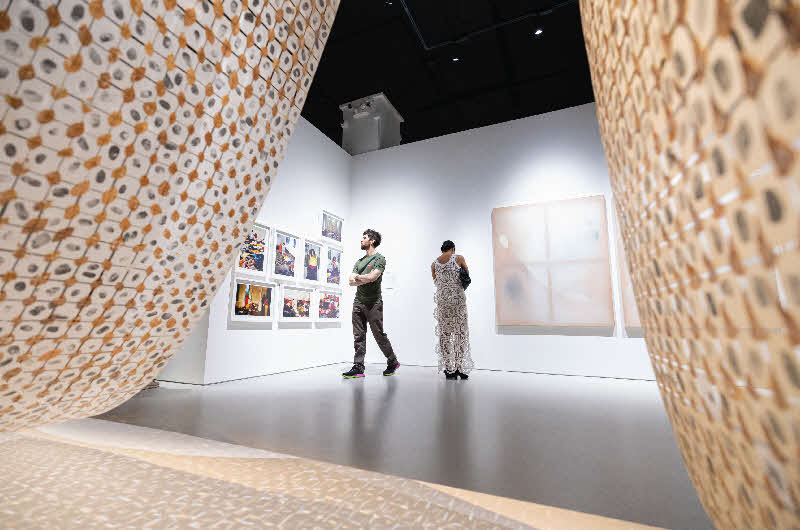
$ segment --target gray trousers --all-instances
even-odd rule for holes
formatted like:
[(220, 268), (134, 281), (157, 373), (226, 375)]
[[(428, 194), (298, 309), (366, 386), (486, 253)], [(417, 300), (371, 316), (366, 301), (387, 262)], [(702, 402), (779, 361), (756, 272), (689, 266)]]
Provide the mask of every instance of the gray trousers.
[(355, 351), (354, 364), (362, 368), (364, 367), (364, 361), (366, 353), (366, 328), (368, 322), (373, 335), (381, 350), (387, 359), (387, 361), (396, 360), (391, 344), (386, 334), (383, 329), (383, 302), (380, 301), (372, 304), (362, 304), (354, 301), (352, 316), (352, 321)]

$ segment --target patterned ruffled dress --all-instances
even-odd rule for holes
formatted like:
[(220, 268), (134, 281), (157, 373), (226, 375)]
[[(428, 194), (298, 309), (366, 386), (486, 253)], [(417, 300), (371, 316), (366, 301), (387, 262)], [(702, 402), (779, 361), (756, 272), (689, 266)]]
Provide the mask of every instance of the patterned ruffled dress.
[(474, 363), (472, 359), (469, 338), (468, 318), (465, 293), (460, 280), (460, 266), (457, 264), (455, 254), (444, 265), (437, 260), (434, 263), (436, 277), (435, 282), (436, 291), (434, 297), (435, 306), (434, 313), (436, 324), (438, 367), (439, 371), (453, 372), (458, 371), (467, 374), (473, 369)]

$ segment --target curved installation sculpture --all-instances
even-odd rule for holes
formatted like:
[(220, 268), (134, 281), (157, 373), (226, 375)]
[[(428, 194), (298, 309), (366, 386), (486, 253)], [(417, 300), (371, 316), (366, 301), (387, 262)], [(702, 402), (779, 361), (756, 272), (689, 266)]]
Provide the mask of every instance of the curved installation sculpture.
[(153, 379), (181, 344), (213, 296), (262, 205), (300, 113), (338, 7), (338, 0), (61, 0), (6, 0), (0, 7), (0, 263), (0, 431), (12, 431), (53, 421), (98, 414), (124, 401)]
[(689, 473), (703, 504), (718, 528), (797, 528), (800, 524), (800, 415), (800, 239), (800, 4), (795, 0), (582, 0), (581, 9), (601, 132), (641, 319), (657, 380)]

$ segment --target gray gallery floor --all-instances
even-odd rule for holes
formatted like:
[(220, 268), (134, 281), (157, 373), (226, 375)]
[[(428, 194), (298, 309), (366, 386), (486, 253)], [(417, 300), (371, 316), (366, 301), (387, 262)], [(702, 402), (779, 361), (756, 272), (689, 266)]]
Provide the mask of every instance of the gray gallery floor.
[(170, 384), (142, 393), (100, 418), (184, 433), (493, 494), (637, 522), (672, 528), (713, 528), (700, 505), (685, 470), (655, 382), (501, 372), (475, 371), (469, 381), (446, 381), (431, 368), (403, 366), (396, 377), (381, 377), (382, 365), (368, 365), (365, 380), (341, 380), (339, 373), (350, 365), (337, 365), (203, 387)]

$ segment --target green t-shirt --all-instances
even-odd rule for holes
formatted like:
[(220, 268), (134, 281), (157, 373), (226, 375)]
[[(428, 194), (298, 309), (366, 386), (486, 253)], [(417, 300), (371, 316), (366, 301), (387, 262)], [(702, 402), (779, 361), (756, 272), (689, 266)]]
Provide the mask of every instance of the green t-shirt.
[(376, 281), (366, 284), (358, 286), (355, 298), (355, 303), (369, 304), (381, 301), (381, 284), (386, 265), (385, 257), (378, 253), (376, 253), (371, 256), (366, 255), (356, 262), (353, 269), (353, 274), (368, 274), (375, 269), (380, 270), (382, 274)]

